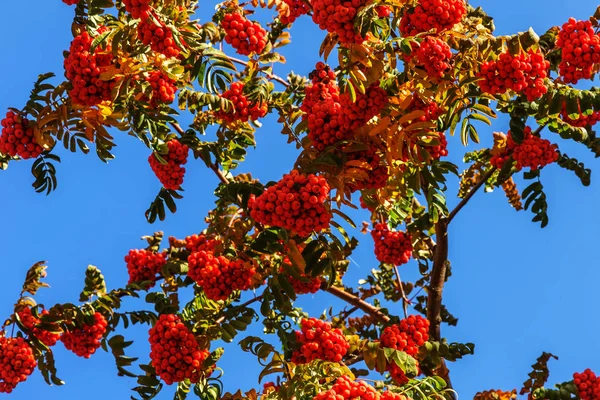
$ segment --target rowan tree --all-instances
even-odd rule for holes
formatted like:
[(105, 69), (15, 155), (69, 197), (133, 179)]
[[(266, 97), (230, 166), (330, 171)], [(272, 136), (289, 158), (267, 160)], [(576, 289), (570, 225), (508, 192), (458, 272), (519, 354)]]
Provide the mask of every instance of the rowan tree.
[[(591, 183), (591, 171), (560, 148), (571, 141), (600, 157), (600, 144), (593, 127), (600, 118), (600, 91), (573, 85), (593, 78), (600, 66), (600, 8), (585, 22), (566, 17), (564, 23), (539, 35), (531, 29), (508, 36), (495, 36), (493, 17), (461, 0), (253, 0), (247, 4), (232, 0), (218, 4), (211, 21), (197, 21), (198, 0), (62, 0), (73, 8), (72, 43), (65, 43), (64, 72), (42, 74), (34, 84), (29, 101), (6, 111), (0, 136), (0, 167), (5, 170), (14, 163), (31, 163), (35, 191), (51, 194), (57, 187), (58, 150), (96, 154), (104, 163), (114, 159), (113, 149), (128, 133), (148, 149), (148, 168), (155, 172), (158, 193), (144, 214), (149, 224), (166, 219), (183, 199), (187, 168), (209, 168), (221, 182), (214, 190), (215, 206), (204, 215), (206, 224), (185, 237), (166, 237), (160, 231), (144, 237), (145, 244), (124, 254), (122, 264), (130, 279), (110, 289), (98, 267), (88, 266), (80, 298), (64, 304), (39, 304), (34, 295), (47, 286), (45, 261), (32, 265), (0, 337), (0, 391), (11, 393), (38, 368), (48, 384), (62, 385), (52, 347), (63, 346), (80, 357), (91, 358), (99, 350), (114, 355), (118, 375), (137, 378), (133, 398), (151, 399), (172, 385), (176, 400), (195, 395), (202, 399), (396, 399), (455, 398), (449, 364), (474, 353), (475, 344), (447, 341), (441, 325), (456, 325), (456, 319), (442, 303), (444, 285), (451, 274), (448, 226), (479, 190), (502, 188), (512, 208), (532, 211), (532, 221), (544, 228), (549, 222), (542, 178), (549, 164), (575, 173), (585, 187)], [(293, 167), (276, 182), (261, 182), (249, 173), (237, 173), (266, 115), (276, 115), (283, 135), (298, 152)], [(533, 399), (600, 400), (600, 378), (584, 366), (569, 381), (547, 388), (549, 352), (541, 355), (519, 393)], [(257, 357), (260, 381), (269, 376), (272, 381), (247, 392), (225, 393), (219, 381), (219, 360), (225, 350), (236, 345)], [(285, 46), (297, 46), (302, 51), (314, 51), (315, 68), (302, 74), (276, 75), (287, 60), (278, 52)], [(300, 18), (309, 19), (328, 34), (318, 50), (290, 41), (289, 27)], [(372, 249), (380, 264), (357, 284), (344, 279), (353, 252), (359, 247)], [(311, 316), (294, 304), (298, 297), (321, 291), (341, 299), (347, 306)], [(502, 113), (509, 121), (503, 132), (494, 133), (492, 148), (481, 146), (478, 130)], [(371, 218), (361, 226), (364, 236), (353, 238), (346, 230), (357, 225), (346, 213), (363, 207)], [(148, 364), (140, 363), (127, 352), (132, 340), (148, 341)], [(462, 143), (466, 170), (447, 160), (450, 140)], [(478, 392), (477, 400), (517, 398), (516, 390)], [(458, 205), (450, 209), (448, 178), (459, 176)], [(400, 271), (417, 267), (422, 277), (412, 283), (402, 280)], [(129, 326), (147, 325), (147, 337), (128, 338)], [(264, 327), (264, 338), (243, 334), (252, 323)], [(531, 183), (520, 190), (513, 178), (518, 176)], [(182, 113), (193, 121), (185, 128), (178, 122)], [(123, 301), (136, 303), (136, 310), (124, 309)], [(266, 24), (254, 15), (273, 16)]]

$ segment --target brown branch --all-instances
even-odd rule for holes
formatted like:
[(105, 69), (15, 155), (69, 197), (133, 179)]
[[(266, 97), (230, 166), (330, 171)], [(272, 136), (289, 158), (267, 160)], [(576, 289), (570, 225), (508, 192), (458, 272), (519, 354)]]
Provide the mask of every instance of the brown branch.
[(333, 295), (345, 301), (351, 305), (357, 307), (366, 313), (371, 316), (376, 320), (381, 323), (386, 323), (390, 321), (390, 318), (379, 310), (380, 309), (354, 295), (345, 291), (345, 290), (338, 287), (333, 286), (328, 288), (324, 288), (322, 289)]
[[(243, 303), (239, 305), (234, 307), (238, 308), (239, 307), (245, 307), (263, 299), (264, 295), (265, 294), (262, 294), (258, 296)], [(219, 325), (223, 323), (227, 317), (224, 315), (220, 317), (215, 321), (215, 324)]]
[[(272, 74), (266, 74), (268, 79), (276, 81), (286, 87), (289, 87), (290, 85), (287, 81), (280, 77), (276, 75)], [(227, 55), (228, 58), (233, 62), (237, 63), (246, 67), (248, 67), (248, 62)]]
[(480, 180), (469, 192), (461, 201), (450, 213), (446, 220), (446, 224), (449, 224), (456, 215), (470, 200), (475, 194), (485, 183), (493, 174), (497, 169), (493, 168), (486, 172)]
[(399, 288), (401, 296), (403, 308), (404, 316), (406, 319), (408, 315), (407, 306), (411, 304), (410, 300), (406, 296), (402, 282), (399, 271), (397, 266), (394, 266), (394, 269), (396, 277), (397, 284)]
[(428, 291), (427, 310), (427, 317), (430, 323), (430, 337), (437, 342), (441, 339), (441, 314), (442, 294), (446, 277), (447, 270), (448, 248), (447, 221), (442, 219), (435, 224), (436, 239), (437, 243), (435, 248), (433, 264)]

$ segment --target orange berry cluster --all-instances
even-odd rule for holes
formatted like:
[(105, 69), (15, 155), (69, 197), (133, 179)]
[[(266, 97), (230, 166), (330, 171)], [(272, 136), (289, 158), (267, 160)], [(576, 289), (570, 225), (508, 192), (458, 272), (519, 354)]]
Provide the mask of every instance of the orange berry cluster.
[[(417, 110), (423, 111), (426, 114), (409, 122), (411, 123), (420, 122), (434, 121), (442, 114), (442, 110), (439, 106), (435, 101), (424, 101), (418, 96), (414, 94), (407, 110), (407, 112), (411, 112)], [(405, 126), (409, 126), (407, 122)]]
[(293, 286), (294, 292), (298, 295), (311, 293), (312, 294), (316, 293), (320, 288), (323, 282), (323, 279), (319, 277), (311, 277), (307, 275), (304, 275), (305, 278), (310, 279), (306, 282), (302, 281), (290, 275), (288, 278), (289, 283)]
[[(410, 378), (406, 374), (395, 362), (391, 362), (387, 367), (387, 371), (390, 373), (390, 377), (399, 385), (403, 385), (409, 382)], [(417, 375), (421, 374), (418, 364), (417, 363)]]
[(557, 145), (532, 134), (532, 130), (529, 126), (524, 129), (524, 139), (522, 143), (518, 144), (515, 142), (509, 130), (507, 137), (507, 144), (505, 149), (502, 153), (492, 156), (490, 163), (497, 168), (501, 169), (506, 161), (511, 158), (516, 161), (516, 169), (520, 170), (524, 167), (528, 167), (532, 170), (542, 169), (541, 168), (558, 160), (559, 155), (557, 149)]
[(579, 112), (579, 116), (575, 119), (569, 118), (566, 108), (566, 103), (561, 110), (561, 117), (563, 121), (575, 127), (591, 127), (595, 125), (600, 119), (600, 111), (593, 111), (593, 113), (589, 115), (583, 115), (581, 112), (581, 108), (579, 104), (578, 106)]
[(417, 62), (417, 64), (424, 67), (429, 77), (433, 79), (442, 79), (451, 66), (449, 61), (451, 60), (452, 54), (450, 46), (442, 40), (428, 35), (418, 46), (415, 52), (413, 52)]
[(240, 13), (235, 12), (225, 15), (222, 21), (222, 26), (226, 33), (225, 42), (233, 47), (239, 55), (247, 55), (254, 53), (258, 54), (262, 53), (268, 40), (266, 30), (262, 28), (259, 23), (248, 20), (245, 16)]
[(336, 83), (334, 71), (322, 62), (318, 62), (314, 71), (308, 75), (313, 82), (305, 87), (305, 98), (301, 106), (301, 110), (305, 113), (303, 117), (307, 122), (308, 136), (314, 147), (321, 152), (324, 148), (342, 140), (351, 138), (351, 131), (340, 127), (340, 116), (342, 108), (340, 101), (340, 96), (339, 89)]
[[(364, 381), (355, 381), (347, 376), (343, 375), (337, 379), (332, 388), (326, 391), (318, 393), (312, 400), (380, 400), (383, 398), (376, 391), (373, 386), (370, 385)], [(396, 397), (387, 397), (390, 395), (386, 395), (385, 399), (388, 400), (396, 399)]]
[(381, 344), (385, 347), (403, 351), (413, 357), (417, 355), (419, 349), (429, 338), (428, 332), (429, 328), (429, 320), (418, 315), (410, 315), (398, 324), (386, 327), (382, 333), (380, 338)]
[[(110, 45), (103, 49), (97, 47), (92, 55), (89, 50), (94, 39), (85, 31), (74, 38), (70, 46), (69, 55), (64, 59), (65, 76), (70, 82), (72, 87), (69, 91), (69, 96), (74, 103), (87, 106), (92, 106), (111, 99), (111, 93), (115, 84), (115, 80), (105, 81), (100, 78), (100, 74), (106, 69), (112, 65), (113, 61)], [(106, 32), (108, 28), (102, 27), (96, 32), (99, 34)]]
[(160, 103), (171, 104), (175, 99), (175, 94), (177, 90), (176, 81), (168, 77), (167, 74), (162, 71), (153, 71), (147, 76), (147, 81), (150, 85), (152, 89), (152, 93), (150, 103), (152, 107), (156, 107)]
[(189, 150), (188, 146), (181, 144), (177, 139), (173, 139), (167, 142), (168, 149), (168, 153), (160, 156), (168, 163), (163, 165), (156, 157), (154, 153), (150, 155), (148, 160), (153, 171), (165, 189), (176, 190), (182, 185), (186, 169), (181, 166), (186, 164)]
[(248, 202), (251, 217), (258, 222), (270, 226), (277, 226), (295, 232), (302, 237), (308, 236), (313, 232), (319, 232), (329, 227), (329, 223), (332, 215), (325, 205), (329, 195), (330, 187), (325, 178), (311, 174), (307, 175), (302, 174), (293, 169), (290, 174), (285, 174), (281, 180), (274, 185), (269, 187), (258, 197), (252, 195)]
[[(60, 334), (41, 329), (36, 326), (41, 322), (40, 319), (34, 316), (30, 307), (26, 307), (21, 310), (18, 313), (21, 322), (25, 328), (29, 330), (31, 334), (44, 344), (49, 347), (54, 346), (59, 339), (60, 338)], [(45, 315), (49, 314), (48, 310), (42, 310), (41, 315)]]
[(600, 400), (600, 377), (597, 377), (595, 373), (588, 368), (584, 372), (580, 373), (573, 373), (573, 383), (577, 386), (578, 390), (579, 398), (582, 400)]
[(101, 345), (101, 340), (106, 332), (107, 322), (103, 315), (98, 312), (94, 313), (94, 322), (92, 325), (85, 323), (79, 328), (74, 328), (63, 333), (60, 339), (63, 343), (66, 349), (72, 351), (79, 357), (90, 358)]
[(139, 19), (146, 20), (150, 15), (150, 5), (153, 0), (122, 0), (124, 5), (127, 12), (129, 12), (134, 19)]
[(383, 108), (387, 105), (387, 93), (376, 82), (367, 88), (364, 94), (358, 93), (354, 102), (352, 101), (349, 93), (340, 94), (341, 111), (341, 115), (340, 125), (342, 129), (352, 131), (366, 124), (372, 118), (380, 113)]
[(594, 65), (600, 63), (600, 36), (595, 34), (590, 21), (578, 21), (571, 17), (568, 22), (563, 25), (561, 31), (559, 32), (556, 44), (562, 51), (561, 61), (559, 65), (559, 74), (565, 83), (575, 84), (581, 79), (590, 79), (593, 71)]
[(291, 361), (297, 364), (308, 363), (316, 359), (335, 362), (340, 362), (347, 352), (349, 348), (349, 344), (342, 332), (339, 328), (333, 329), (330, 323), (325, 321), (314, 318), (307, 318), (300, 321), (301, 331), (295, 331), (296, 341), (302, 346), (292, 354)]
[(79, 3), (79, 0), (62, 0), (63, 2), (64, 3), (68, 5), (75, 5)]
[(377, 223), (371, 232), (375, 245), (375, 254), (377, 259), (383, 263), (388, 263), (399, 266), (407, 263), (411, 259), (413, 248), (411, 235), (401, 231), (390, 231), (386, 223)]
[(377, 6), (376, 8), (376, 12), (379, 18), (386, 18), (390, 16), (392, 12), (392, 8), (389, 6)]
[(403, 36), (414, 36), (420, 33), (429, 31), (433, 29), (438, 33), (444, 30), (450, 29), (455, 25), (461, 21), (467, 12), (466, 5), (464, 0), (419, 0), (417, 5), (412, 12), (405, 14), (401, 20), (400, 26), (400, 30)]
[(220, 242), (215, 239), (209, 239), (206, 235), (202, 234), (194, 234), (185, 238), (185, 245), (187, 250), (191, 252), (206, 251), (213, 251)]
[(21, 337), (15, 338), (9, 338), (2, 336), (0, 339), (0, 393), (11, 393), (17, 384), (26, 380), (29, 375), (31, 375), (37, 365), (32, 349), (28, 343)]
[(245, 262), (241, 259), (231, 260), (223, 256), (216, 256), (213, 252), (202, 250), (190, 253), (188, 257), (188, 276), (194, 280), (203, 290), (207, 298), (216, 301), (225, 300), (236, 290), (248, 290), (252, 285), (252, 279), (256, 272), (256, 270), (250, 262)]
[[(138, 25), (138, 37), (143, 44), (150, 47), (152, 51), (162, 54), (168, 57), (177, 57), (180, 55), (180, 51), (173, 37), (173, 34), (169, 27), (163, 22), (160, 19), (155, 13), (153, 16), (140, 21)], [(159, 22), (159, 25), (156, 24), (155, 20)]]
[(147, 288), (153, 287), (157, 278), (157, 274), (160, 274), (162, 268), (166, 263), (166, 253), (156, 253), (149, 250), (130, 250), (125, 259), (129, 276), (129, 284), (136, 282), (151, 281)]
[(439, 144), (435, 146), (429, 146), (425, 148), (429, 153), (432, 158), (437, 160), (444, 156), (448, 155), (447, 145), (448, 143), (444, 132), (438, 132), (438, 138)]
[(154, 326), (149, 330), (150, 354), (151, 362), (155, 369), (158, 376), (165, 381), (168, 385), (188, 379), (193, 383), (198, 383), (202, 373), (202, 364), (210, 354), (209, 351), (200, 347), (193, 333), (188, 329), (177, 315), (171, 314), (161, 314)]
[(312, 19), (321, 29), (338, 35), (340, 43), (345, 44), (350, 44), (354, 43), (359, 44), (363, 43), (365, 39), (354, 29), (354, 21), (359, 9), (366, 5), (366, 0), (310, 0), (313, 11)]
[(547, 92), (544, 80), (548, 75), (548, 71), (550, 64), (544, 57), (540, 51), (534, 51), (530, 50), (526, 53), (521, 53), (515, 56), (507, 52), (501, 54), (498, 60), (483, 63), (478, 75), (484, 79), (479, 82), (481, 91), (492, 94), (503, 94), (510, 90), (526, 96), (529, 101), (533, 101), (539, 98)]
[(25, 118), (23, 118), (12, 111), (8, 111), (5, 118), (0, 121), (2, 128), (0, 139), (0, 153), (13, 157), (17, 156), (23, 159), (36, 158), (43, 152), (43, 148), (35, 142), (34, 132), (33, 128), (29, 126), (29, 121)]
[(284, 0), (288, 7), (288, 15), (283, 15), (280, 11), (279, 18), (282, 24), (291, 24), (299, 17), (308, 13), (310, 9), (304, 0)]
[(265, 116), (268, 110), (268, 106), (265, 101), (261, 104), (257, 103), (252, 104), (243, 93), (245, 84), (242, 82), (235, 82), (231, 84), (230, 88), (221, 95), (222, 98), (229, 100), (233, 103), (233, 110), (231, 111), (219, 110), (214, 113), (216, 117), (223, 120), (228, 123), (231, 123), (235, 121), (245, 122), (250, 119), (255, 121)]
[(375, 189), (385, 187), (389, 177), (387, 166), (381, 164), (382, 160), (380, 155), (375, 147), (371, 146), (368, 150), (347, 153), (347, 157), (348, 161), (361, 161), (368, 164), (370, 168), (366, 170), (368, 176), (367, 180), (357, 180), (349, 185), (352, 190)]

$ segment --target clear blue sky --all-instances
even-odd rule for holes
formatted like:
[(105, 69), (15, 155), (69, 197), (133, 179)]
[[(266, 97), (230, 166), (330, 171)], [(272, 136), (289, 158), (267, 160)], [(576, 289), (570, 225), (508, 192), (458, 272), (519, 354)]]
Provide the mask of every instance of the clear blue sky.
[[(458, 328), (442, 328), (451, 341), (476, 342), (476, 355), (451, 365), (455, 387), (463, 398), (469, 398), (477, 391), (492, 388), (513, 389), (524, 381), (532, 363), (544, 350), (557, 354), (561, 361), (551, 363), (551, 383), (570, 379), (571, 373), (590, 367), (600, 373), (600, 343), (596, 339), (600, 324), (595, 314), (600, 300), (597, 284), (600, 274), (594, 249), (599, 239), (600, 216), (596, 211), (600, 190), (596, 178), (588, 189), (581, 186), (575, 175), (554, 165), (544, 170), (543, 180), (550, 205), (550, 224), (544, 231), (530, 221), (531, 214), (510, 209), (503, 193), (478, 194), (453, 222), (450, 231), (450, 255), (454, 271), (445, 293), (445, 304), (459, 319)], [(122, 286), (128, 279), (123, 257), (130, 249), (144, 246), (138, 238), (159, 229), (179, 238), (204, 229), (203, 218), (213, 202), (211, 189), (218, 181), (200, 162), (190, 162), (185, 182), (185, 199), (178, 204), (179, 212), (152, 226), (145, 222), (144, 211), (160, 187), (147, 162), (148, 151), (141, 142), (124, 134), (117, 134), (116, 160), (106, 166), (92, 155), (66, 154), (58, 167), (59, 189), (48, 198), (31, 190), (30, 161), (13, 163), (7, 171), (0, 171), (4, 228), (0, 234), (2, 280), (0, 284), (0, 317), (9, 316), (27, 267), (37, 261), (48, 260), (51, 289), (41, 291), (36, 300), (49, 306), (57, 302), (75, 302), (81, 289), (85, 267), (90, 263), (101, 267), (111, 288)], [(58, 0), (35, 0), (27, 2), (11, 1), (3, 3), (0, 25), (0, 53), (3, 59), (0, 69), (0, 112), (10, 106), (22, 108), (37, 74), (52, 70), (62, 77), (62, 51), (69, 47), (72, 9)], [(12, 398), (82, 399), (130, 398), (128, 390), (135, 385), (134, 379), (117, 377), (112, 356), (100, 350), (91, 360), (83, 360), (68, 352), (60, 344), (55, 347), (59, 376), (68, 382), (64, 387), (47, 387), (38, 371), (12, 393)], [(573, 16), (582, 20), (595, 12), (596, 0), (531, 0), (479, 1), (471, 3), (482, 6), (495, 17), (498, 35), (527, 30), (531, 25), (539, 34)], [(271, 118), (257, 134), (258, 148), (239, 171), (250, 171), (264, 182), (277, 179), (291, 168), (295, 156)], [(317, 46), (324, 36), (303, 16), (291, 32), (297, 42), (284, 51), (290, 69), (306, 75), (315, 65)], [(255, 387), (258, 371), (252, 357), (229, 345), (220, 365), (226, 371), (224, 382), (228, 391)], [(369, 236), (358, 236), (364, 242), (354, 256), (347, 282), (352, 284), (376, 265)], [(324, 304), (339, 305), (329, 294), (305, 297), (299, 304), (316, 316)], [(134, 349), (144, 362), (148, 357), (146, 326), (126, 334), (138, 341)], [(585, 149), (560, 143), (569, 156), (578, 156), (593, 168), (599, 165)], [(506, 131), (506, 119), (500, 119), (493, 129), (480, 128), (480, 134), (488, 144), (493, 130)], [(458, 138), (450, 138), (451, 161), (460, 162), (461, 149)], [(402, 268), (405, 280), (418, 277), (414, 262)], [(455, 203), (455, 188), (449, 192), (450, 204)], [(168, 388), (158, 398), (172, 398)], [(368, 218), (363, 214), (354, 214), (359, 221)], [(204, 8), (212, 11), (213, 2)]]

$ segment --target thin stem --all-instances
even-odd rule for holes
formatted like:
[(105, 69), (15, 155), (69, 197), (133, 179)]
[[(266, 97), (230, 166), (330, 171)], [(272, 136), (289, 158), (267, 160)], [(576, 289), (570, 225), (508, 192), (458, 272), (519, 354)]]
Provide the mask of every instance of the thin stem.
[(383, 314), (378, 308), (354, 295), (345, 291), (345, 290), (338, 287), (333, 286), (328, 288), (324, 288), (322, 289), (333, 295), (345, 301), (351, 305), (357, 307), (363, 311), (367, 314), (371, 316), (376, 320), (381, 323), (387, 323), (391, 320), (387, 315)]
[[(237, 306), (235, 306), (236, 308), (241, 307), (246, 307), (254, 303), (263, 299), (264, 298), (264, 294), (262, 294), (241, 304)], [(224, 315), (220, 317), (215, 321), (215, 324), (219, 325), (223, 323), (227, 317)]]
[[(268, 79), (276, 81), (283, 85), (283, 86), (288, 87), (290, 86), (288, 82), (282, 78), (276, 75), (272, 74), (266, 74)], [(248, 62), (235, 58), (236, 57), (227, 56), (231, 61), (237, 63), (246, 67), (248, 66)]]
[(456, 215), (470, 200), (475, 194), (485, 183), (493, 174), (496, 170), (495, 168), (491, 168), (488, 172), (486, 172), (480, 180), (451, 212), (446, 220), (446, 224), (449, 224)]
[(405, 293), (400, 275), (399, 271), (397, 266), (394, 266), (395, 275), (396, 275), (397, 284), (399, 288), (402, 300), (403, 306), (404, 317), (407, 318), (408, 316), (408, 307), (411, 303), (409, 299), (407, 297)]

